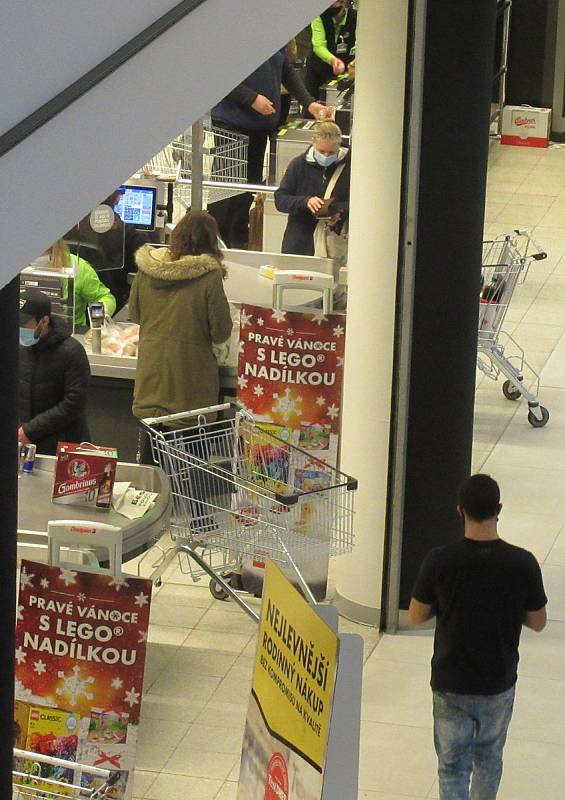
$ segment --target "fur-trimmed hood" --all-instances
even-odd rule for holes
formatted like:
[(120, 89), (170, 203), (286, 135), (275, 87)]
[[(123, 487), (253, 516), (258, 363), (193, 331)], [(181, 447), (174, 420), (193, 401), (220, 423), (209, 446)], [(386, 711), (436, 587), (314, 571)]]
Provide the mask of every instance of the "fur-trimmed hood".
[(171, 288), (173, 284), (199, 278), (209, 272), (216, 270), (222, 271), (222, 267), (214, 257), (208, 254), (204, 254), (197, 256), (186, 255), (176, 260), (171, 260), (169, 248), (163, 247), (157, 247), (149, 245), (145, 245), (135, 252), (135, 259), (140, 271), (152, 278), (157, 285), (162, 283), (162, 288)]

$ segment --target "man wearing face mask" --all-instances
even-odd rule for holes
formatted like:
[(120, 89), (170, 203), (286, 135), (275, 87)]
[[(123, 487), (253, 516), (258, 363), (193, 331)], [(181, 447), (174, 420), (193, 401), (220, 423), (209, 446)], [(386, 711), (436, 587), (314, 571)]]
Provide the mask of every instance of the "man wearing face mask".
[(319, 98), (320, 86), (347, 72), (349, 65), (355, 60), (357, 12), (351, 8), (349, 0), (337, 0), (311, 23), (312, 41), (312, 51), (307, 60), (305, 78), (305, 84), (312, 97)]
[[(289, 214), (281, 250), (284, 254), (314, 255), (314, 232), (321, 216), (330, 219), (329, 223), (339, 234), (349, 212), (350, 156), (349, 150), (341, 146), (342, 133), (339, 127), (333, 122), (323, 122), (316, 125), (313, 135), (313, 144), (306, 152), (291, 161), (274, 196), (275, 204), (278, 211)], [(331, 198), (324, 199), (328, 185), (339, 168), (340, 173), (331, 193)]]
[(79, 442), (88, 441), (90, 437), (86, 417), (86, 405), (90, 374), (89, 363), (84, 349), (80, 343), (72, 338), (64, 323), (51, 313), (51, 303), (49, 297), (36, 289), (28, 289), (20, 293), (19, 421), (18, 438), (20, 444), (35, 443), (39, 454), (55, 455), (58, 441)]

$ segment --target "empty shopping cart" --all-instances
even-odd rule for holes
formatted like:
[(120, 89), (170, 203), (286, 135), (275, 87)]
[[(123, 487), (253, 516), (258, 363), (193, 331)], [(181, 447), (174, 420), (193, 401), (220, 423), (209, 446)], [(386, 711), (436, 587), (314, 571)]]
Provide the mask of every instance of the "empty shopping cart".
[(528, 402), (528, 421), (534, 427), (544, 427), (549, 418), (549, 411), (538, 403), (540, 376), (527, 361), (523, 349), (502, 327), (516, 287), (526, 279), (531, 262), (544, 259), (548, 256), (533, 240), (528, 229), (520, 229), (483, 243), (479, 319), (477, 367), (490, 379), (497, 380), (500, 374), (506, 377), (501, 389), (508, 400), (516, 400), (522, 397)]
[[(299, 586), (311, 602), (315, 600), (302, 572), (314, 562), (351, 551), (353, 543), (354, 498), (357, 481), (261, 427), (249, 413), (231, 403), (179, 414), (142, 420), (142, 424), (151, 439), (153, 457), (169, 478), (173, 502), (171, 521), (172, 546), (164, 550), (152, 578), (157, 581), (175, 556), (187, 556), (193, 578), (209, 575), (212, 594), (221, 599), (231, 597), (254, 619), (257, 615), (230, 583), (230, 575), (246, 562), (263, 563), (270, 558), (296, 577)], [(226, 419), (215, 418), (218, 413), (232, 414)]]

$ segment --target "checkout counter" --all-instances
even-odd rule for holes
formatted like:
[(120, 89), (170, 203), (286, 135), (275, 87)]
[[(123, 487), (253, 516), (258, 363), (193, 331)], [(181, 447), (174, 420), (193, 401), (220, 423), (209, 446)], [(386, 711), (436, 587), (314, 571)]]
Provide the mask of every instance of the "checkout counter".
[[(95, 508), (61, 504), (55, 505), (51, 502), (56, 457), (38, 455), (35, 460), (34, 468), (31, 473), (21, 475), (18, 484), (18, 558), (26, 558), (43, 562), (47, 560), (48, 538), (48, 523), (52, 520), (63, 521), (68, 520), (107, 524), (120, 528), (122, 532), (122, 555), (124, 563), (140, 554), (155, 540), (168, 525), (170, 516), (171, 496), (166, 476), (159, 468), (118, 462), (115, 480), (130, 482), (134, 487), (159, 494), (152, 507), (140, 518), (132, 520), (114, 510), (104, 511)], [(98, 561), (103, 561), (108, 557), (104, 551), (94, 551)]]

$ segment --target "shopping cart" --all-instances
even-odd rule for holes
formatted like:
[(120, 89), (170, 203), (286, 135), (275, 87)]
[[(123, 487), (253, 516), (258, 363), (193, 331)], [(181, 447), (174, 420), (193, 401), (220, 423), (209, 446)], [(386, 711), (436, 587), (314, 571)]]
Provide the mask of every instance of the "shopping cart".
[[(14, 749), (14, 765), (12, 775), (12, 800), (61, 800), (61, 798), (81, 798), (85, 800), (97, 800), (121, 797), (121, 792), (117, 795), (113, 792), (118, 786), (121, 776), (119, 771), (110, 771), (96, 767), (19, 749)], [(45, 777), (45, 767), (49, 768), (49, 775), (54, 777)]]
[[(219, 184), (215, 186), (203, 187), (203, 200), (205, 205), (235, 196), (243, 191), (236, 188), (225, 188), (224, 183), (246, 184), (248, 163), (248, 136), (221, 128), (206, 122), (203, 132), (203, 180)], [(174, 198), (186, 209), (191, 207), (192, 175), (192, 132), (188, 131), (173, 143), (179, 163), (178, 179), (174, 189)]]
[[(141, 420), (150, 439), (154, 459), (169, 478), (173, 500), (170, 547), (161, 549), (161, 556), (152, 575), (153, 581), (158, 581), (174, 557), (183, 555), (194, 580), (208, 574), (212, 594), (219, 599), (233, 598), (254, 620), (258, 616), (230, 583), (230, 577), (246, 562), (264, 564), (269, 557), (296, 578), (299, 586), (310, 602), (316, 602), (302, 573), (314, 563), (327, 561), (330, 557), (351, 551), (353, 544), (354, 497), (358, 482), (297, 447), (263, 429), (248, 412), (228, 403), (184, 413)], [(229, 418), (216, 418), (228, 412)]]
[(531, 262), (545, 259), (547, 255), (533, 240), (528, 229), (518, 229), (489, 241), (483, 241), (482, 274), (479, 313), (478, 348), (477, 367), (490, 379), (497, 380), (501, 373), (506, 377), (501, 390), (508, 400), (515, 400), (522, 397), (528, 402), (528, 421), (534, 428), (545, 426), (549, 418), (549, 411), (538, 403), (540, 377), (526, 359), (523, 350), (511, 335), (501, 330), (516, 286), (523, 283), (527, 275)]

